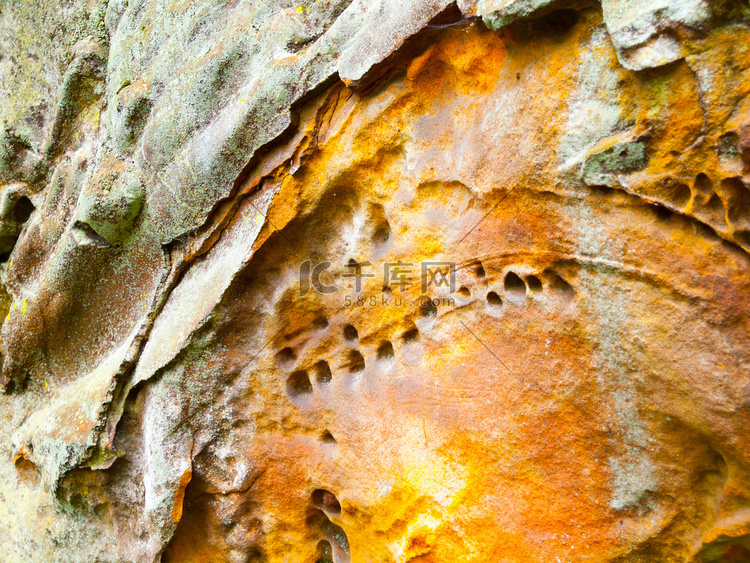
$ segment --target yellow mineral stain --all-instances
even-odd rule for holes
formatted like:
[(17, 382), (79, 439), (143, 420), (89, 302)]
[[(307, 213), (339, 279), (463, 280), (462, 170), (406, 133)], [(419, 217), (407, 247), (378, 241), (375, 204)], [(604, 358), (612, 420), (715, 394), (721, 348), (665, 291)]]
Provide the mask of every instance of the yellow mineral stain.
[(184, 497), (186, 488), (192, 477), (192, 471), (189, 466), (183, 474), (180, 479), (177, 490), (174, 497), (174, 504), (172, 514), (172, 518), (174, 522), (179, 522), (182, 517)]

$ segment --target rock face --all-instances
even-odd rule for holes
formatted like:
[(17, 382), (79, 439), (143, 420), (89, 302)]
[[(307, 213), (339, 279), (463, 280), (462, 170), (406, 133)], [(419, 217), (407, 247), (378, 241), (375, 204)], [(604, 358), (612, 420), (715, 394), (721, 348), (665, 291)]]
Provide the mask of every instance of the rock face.
[(279, 0), (73, 0), (58, 5), (0, 2), (0, 231), (2, 342), (0, 546), (4, 561), (535, 562), (750, 562), (750, 6), (747, 2), (480, 0), (318, 0), (299, 5)]

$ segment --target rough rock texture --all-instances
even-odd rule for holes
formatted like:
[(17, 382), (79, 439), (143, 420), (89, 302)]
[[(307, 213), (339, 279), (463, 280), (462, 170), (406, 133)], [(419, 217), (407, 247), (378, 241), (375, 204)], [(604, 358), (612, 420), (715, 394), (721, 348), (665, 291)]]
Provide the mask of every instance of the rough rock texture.
[(750, 7), (747, 2), (666, 1), (328, 0), (298, 3), (275, 0), (72, 0), (55, 5), (5, 0), (0, 3), (0, 234), (3, 391), (0, 400), (0, 551), (3, 561), (536, 562), (748, 562), (750, 558)]

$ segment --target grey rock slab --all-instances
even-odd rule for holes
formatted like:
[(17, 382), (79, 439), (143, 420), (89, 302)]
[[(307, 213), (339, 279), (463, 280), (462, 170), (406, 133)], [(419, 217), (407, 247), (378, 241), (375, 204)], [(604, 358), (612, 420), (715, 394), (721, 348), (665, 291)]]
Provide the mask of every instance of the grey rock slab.
[[(111, 42), (108, 93), (110, 106), (116, 106), (118, 91), (139, 80), (148, 85), (142, 95), (152, 106), (134, 157), (148, 188), (145, 208), (157, 238), (163, 244), (202, 225), (217, 202), (231, 194), (235, 180), (257, 151), (284, 133), (293, 122), (292, 108), (338, 74), (346, 83), (356, 83), (451, 3), (447, 0), (404, 0), (316, 2), (294, 8), (283, 2), (267, 2), (260, 5), (250, 2), (161, 2), (156, 0), (130, 4), (119, 17), (110, 14), (109, 25), (117, 28)], [(119, 113), (110, 108), (102, 126), (110, 132), (108, 144), (121, 147), (123, 137), (132, 139), (138, 132), (129, 135), (121, 121), (127, 118), (127, 111)]]
[(704, 0), (601, 0), (604, 20), (618, 55), (618, 59), (625, 68), (632, 70), (640, 70), (662, 66), (682, 58), (680, 35), (684, 29), (698, 31), (707, 23), (711, 13), (708, 3)]
[(486, 25), (492, 29), (498, 30), (519, 20), (526, 18), (530, 16), (539, 10), (546, 7), (557, 0), (479, 0), (477, 7), (477, 15), (481, 16)]
[[(659, 67), (683, 58), (682, 40), (685, 34), (699, 33), (705, 28), (711, 16), (710, 6), (706, 0), (601, 0), (604, 21), (621, 64), (628, 70), (640, 70)], [(487, 26), (496, 30), (524, 19), (532, 18), (537, 13), (546, 8), (552, 9), (558, 0), (480, 0), (476, 7), (476, 14), (482, 17)]]

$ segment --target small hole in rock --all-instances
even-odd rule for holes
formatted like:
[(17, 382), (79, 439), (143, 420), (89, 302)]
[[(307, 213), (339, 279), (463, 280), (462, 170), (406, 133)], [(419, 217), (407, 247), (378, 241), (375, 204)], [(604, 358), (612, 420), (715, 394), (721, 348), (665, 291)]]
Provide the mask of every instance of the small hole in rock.
[(349, 351), (348, 360), (348, 368), (350, 372), (357, 372), (361, 371), (365, 369), (365, 362), (364, 358), (360, 352), (356, 350)]
[(348, 341), (358, 341), (358, 331), (354, 326), (350, 325), (346, 325), (343, 330), (344, 338)]
[(500, 297), (496, 292), (492, 291), (487, 294), (487, 300), (490, 305), (496, 306), (500, 306), (502, 305), (502, 301)]
[(533, 275), (527, 276), (527, 283), (530, 291), (535, 293), (542, 292), (543, 289), (542, 284), (539, 278)]
[(692, 193), (690, 189), (687, 185), (682, 183), (678, 183), (673, 187), (671, 197), (672, 195), (672, 200), (676, 208), (683, 209), (689, 203), (692, 196)]
[(550, 280), (550, 285), (553, 290), (565, 294), (572, 295), (574, 291), (570, 284), (563, 279), (560, 275), (554, 272), (549, 272)]
[(708, 176), (704, 173), (700, 173), (695, 177), (694, 187), (699, 191), (704, 194), (708, 194), (713, 192), (713, 185), (711, 181)]
[(276, 355), (276, 359), (279, 365), (286, 368), (291, 366), (296, 361), (297, 357), (292, 348), (287, 347), (279, 351)]
[(317, 318), (313, 321), (313, 325), (314, 329), (318, 330), (322, 330), (328, 327), (329, 323), (326, 317), (322, 316)]
[(417, 342), (419, 339), (419, 332), (417, 328), (413, 328), (405, 332), (402, 336), (402, 341), (406, 344)]
[(386, 286), (384, 286), (382, 291), (384, 295), (389, 296), (392, 294), (392, 290), (390, 287)]
[(486, 273), (482, 265), (480, 264), (479, 264), (476, 269), (475, 273), (478, 278), (481, 278), (485, 277)]
[(505, 276), (504, 286), (506, 294), (516, 297), (525, 297), (526, 291), (526, 286), (523, 280), (519, 276), (512, 272), (510, 272)]
[(471, 297), (471, 293), (469, 289), (465, 286), (463, 286), (458, 290), (458, 294), (462, 297), (465, 298), (469, 298)]
[(725, 178), (721, 182), (721, 190), (727, 202), (727, 217), (731, 225), (736, 228), (739, 223), (746, 223), (748, 216), (748, 210), (750, 210), (750, 191), (743, 181), (738, 177)]
[(332, 547), (330, 543), (326, 540), (321, 540), (317, 545), (317, 559), (316, 563), (333, 563), (333, 558)]
[(14, 220), (18, 223), (25, 223), (29, 219), (35, 208), (31, 201), (25, 196), (19, 198), (16, 202), (13, 211)]
[(369, 212), (368, 224), (372, 226), (372, 231), (371, 240), (376, 247), (387, 243), (391, 235), (391, 227), (385, 215), (383, 206), (379, 204), (371, 204)]
[(332, 373), (329, 365), (327, 361), (321, 360), (315, 364), (316, 381), (320, 384), (329, 384), (332, 380)]
[(706, 208), (713, 212), (714, 212), (723, 219), (724, 214), (725, 210), (724, 204), (721, 198), (714, 192), (708, 199), (706, 203)]
[(20, 456), (16, 456), (15, 462), (15, 466), (19, 479), (26, 484), (30, 486), (37, 486), (40, 478), (40, 472), (34, 463), (27, 459), (22, 455)]
[(341, 506), (335, 495), (329, 491), (321, 489), (316, 489), (312, 495), (312, 499), (315, 506), (327, 514), (337, 515), (341, 513)]
[(296, 371), (289, 377), (287, 386), (289, 393), (292, 397), (296, 397), (312, 393), (312, 386), (307, 372), (303, 370)]
[(322, 434), (320, 438), (321, 441), (325, 443), (331, 443), (335, 445), (336, 441), (332, 434), (327, 430), (325, 430)]
[(425, 317), (432, 317), (436, 316), (438, 311), (436, 306), (432, 299), (428, 297), (424, 297), (420, 305), (420, 316)]
[(394, 350), (392, 344), (388, 341), (383, 341), (380, 345), (377, 351), (377, 355), (378, 359), (384, 360), (388, 360), (393, 359), (395, 355)]
[(375, 244), (385, 244), (389, 240), (391, 232), (390, 226), (388, 223), (384, 223), (375, 230), (373, 234), (372, 239)]

